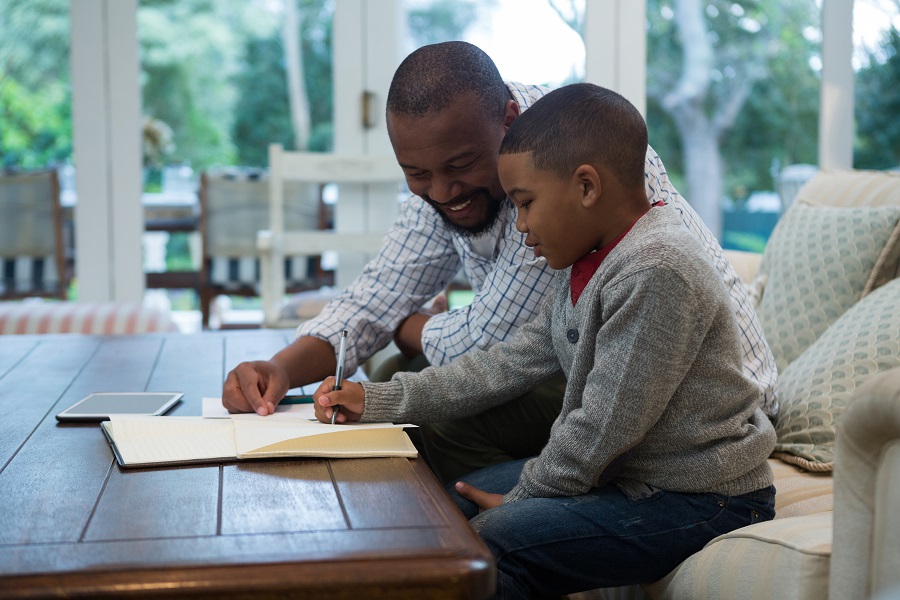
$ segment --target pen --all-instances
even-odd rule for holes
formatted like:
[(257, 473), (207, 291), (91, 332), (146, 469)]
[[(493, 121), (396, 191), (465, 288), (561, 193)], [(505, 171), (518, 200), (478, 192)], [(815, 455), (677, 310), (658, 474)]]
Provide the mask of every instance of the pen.
[[(347, 334), (347, 330), (341, 330), (335, 379), (334, 390), (341, 390), (345, 359), (345, 347)], [(335, 424), (337, 415), (341, 406), (335, 404), (330, 424)]]

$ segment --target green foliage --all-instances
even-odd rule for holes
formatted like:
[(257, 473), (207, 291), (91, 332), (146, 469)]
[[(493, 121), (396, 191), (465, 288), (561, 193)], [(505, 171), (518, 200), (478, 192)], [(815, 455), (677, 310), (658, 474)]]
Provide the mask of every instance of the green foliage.
[[(241, 68), (234, 79), (237, 93), (232, 137), (238, 150), (239, 164), (251, 166), (264, 166), (268, 164), (267, 149), (270, 143), (277, 142), (288, 148), (296, 148), (290, 115), (282, 38), (279, 31), (264, 39), (248, 39), (245, 45)], [(333, 146), (333, 116), (331, 50), (331, 29), (332, 16), (327, 3), (322, 0), (304, 0), (299, 7), (301, 18), (301, 45), (305, 85), (309, 101), (311, 130), (307, 146), (310, 151), (329, 151)]]
[(27, 90), (35, 91), (45, 85), (68, 81), (69, 37), (69, 0), (3, 0), (0, 4), (0, 75), (3, 79), (12, 78)]
[(900, 167), (900, 121), (897, 117), (900, 113), (900, 32), (893, 28), (886, 32), (882, 45), (877, 53), (870, 53), (868, 65), (857, 73), (855, 106), (856, 110), (857, 133), (854, 151), (854, 166), (863, 169), (887, 169)]
[(478, 17), (479, 7), (471, 0), (434, 0), (428, 7), (410, 8), (408, 16), (409, 31), (416, 48), (430, 44), (460, 39), (465, 31)]
[(71, 100), (68, 69), (59, 66), (68, 64), (68, 49), (69, 27), (67, 0), (4, 0), (0, 5), (0, 168), (9, 167), (32, 169), (59, 162), (70, 156), (72, 151)]
[(0, 78), (0, 167), (11, 168), (33, 169), (60, 162), (70, 156), (72, 151), (70, 104), (68, 89), (60, 82), (45, 85), (43, 91), (36, 93), (28, 90), (12, 78)]
[(280, 143), (287, 148), (294, 147), (294, 138), (289, 108), (283, 49), (280, 34), (267, 39), (246, 41), (244, 67), (237, 75), (235, 81), (238, 95), (232, 132), (238, 151), (238, 160), (241, 165), (264, 167), (268, 164), (268, 143)]
[[(815, 163), (817, 159), (819, 76), (809, 64), (820, 51), (818, 42), (804, 36), (806, 30), (819, 28), (816, 0), (712, 0), (707, 2), (704, 14), (708, 34), (713, 42), (712, 75), (705, 103), (706, 114), (711, 119), (715, 107), (746, 79), (756, 79), (751, 92), (731, 125), (726, 127), (719, 141), (725, 171), (724, 194), (740, 200), (754, 191), (773, 190), (773, 173), (782, 165), (802, 162)], [(651, 144), (664, 159), (670, 178), (677, 184), (685, 164), (678, 128), (663, 106), (663, 100), (681, 77), (682, 45), (674, 16), (674, 0), (648, 0), (648, 95), (647, 118)]]

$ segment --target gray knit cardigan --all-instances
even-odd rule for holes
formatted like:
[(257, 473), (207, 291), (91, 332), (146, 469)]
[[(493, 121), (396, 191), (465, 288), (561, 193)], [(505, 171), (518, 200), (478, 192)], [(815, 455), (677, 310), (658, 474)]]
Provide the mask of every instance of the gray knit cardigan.
[(726, 287), (699, 242), (690, 234), (670, 207), (656, 207), (642, 217), (603, 261), (573, 308), (569, 289), (570, 269), (558, 272), (540, 316), (520, 328), (512, 338), (485, 351), (473, 351), (442, 367), (430, 367), (419, 373), (399, 373), (386, 383), (363, 382), (367, 399), (361, 420), (426, 423), (473, 415), (516, 398), (562, 370), (568, 378), (562, 410), (540, 455), (528, 461), (515, 488), (504, 496), (504, 503), (532, 497), (574, 496), (619, 477), (640, 481), (668, 491), (738, 495), (771, 485), (773, 477), (766, 460), (776, 444), (774, 428), (762, 410), (759, 388), (743, 374), (740, 334)]

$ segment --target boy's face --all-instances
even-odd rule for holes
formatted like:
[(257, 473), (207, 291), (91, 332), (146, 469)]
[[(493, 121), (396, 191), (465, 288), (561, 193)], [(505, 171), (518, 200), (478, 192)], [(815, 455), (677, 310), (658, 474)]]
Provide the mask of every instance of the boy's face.
[(584, 239), (585, 221), (587, 216), (582, 206), (583, 187), (574, 173), (570, 176), (561, 178), (551, 171), (539, 170), (533, 166), (530, 153), (503, 154), (499, 158), (498, 169), (500, 180), (507, 194), (517, 207), (517, 229), (526, 235), (525, 245), (532, 247), (536, 257), (544, 256), (549, 266), (557, 270), (565, 269), (590, 252), (594, 245), (594, 239)]

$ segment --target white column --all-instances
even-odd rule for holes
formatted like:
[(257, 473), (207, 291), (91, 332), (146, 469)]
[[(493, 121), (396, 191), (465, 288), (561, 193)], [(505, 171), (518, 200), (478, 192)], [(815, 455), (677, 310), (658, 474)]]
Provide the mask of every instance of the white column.
[(830, 0), (822, 3), (822, 56), (823, 64), (820, 94), (819, 143), (819, 167), (825, 169), (851, 169), (853, 164), (853, 146), (855, 122), (854, 107), (854, 75), (852, 67), (853, 44), (852, 40), (853, 18), (853, 0)]
[(646, 0), (586, 0), (584, 30), (583, 34), (586, 54), (585, 81), (611, 89), (623, 95), (637, 107), (642, 114), (646, 116)]
[[(398, 0), (336, 0), (333, 39), (335, 152), (346, 154), (393, 154), (384, 120), (387, 94), (392, 76), (403, 57), (402, 1)], [(341, 186), (335, 214), (336, 230), (340, 232), (386, 231), (397, 216), (396, 196), (391, 185), (362, 186), (345, 184)], [(337, 286), (344, 287), (358, 275), (370, 257), (354, 253), (340, 253)], [(369, 108), (364, 116), (364, 94)]]
[(79, 300), (141, 302), (144, 288), (144, 276), (141, 257), (141, 236), (143, 229), (141, 198), (140, 101), (136, 22), (137, 0), (79, 0), (71, 2), (71, 56), (74, 158), (77, 171), (76, 244), (76, 270)]

